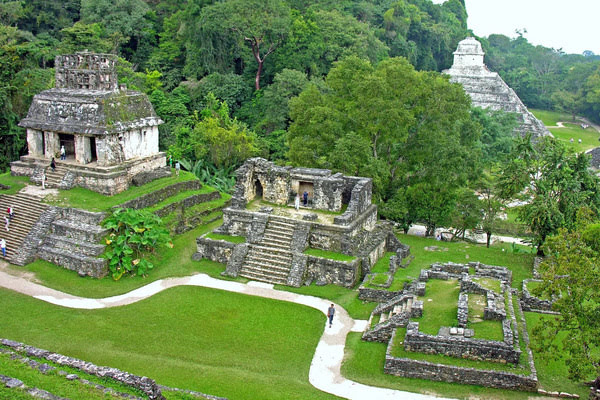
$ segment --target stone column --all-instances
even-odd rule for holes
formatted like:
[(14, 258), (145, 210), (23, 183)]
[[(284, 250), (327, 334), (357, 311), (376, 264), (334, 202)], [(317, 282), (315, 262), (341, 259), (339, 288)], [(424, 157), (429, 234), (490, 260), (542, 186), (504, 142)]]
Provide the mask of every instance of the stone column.
[(58, 134), (54, 132), (48, 131), (44, 131), (45, 139), (45, 156), (49, 159), (53, 157), (58, 158), (60, 150), (60, 139)]
[(31, 156), (43, 156), (44, 152), (43, 143), (44, 143), (43, 138), (43, 134), (41, 131), (33, 129), (27, 129), (27, 134), (28, 154)]
[(90, 144), (90, 138), (86, 136), (74, 135), (75, 143), (75, 158), (77, 162), (82, 164), (86, 164), (90, 162), (92, 158)]

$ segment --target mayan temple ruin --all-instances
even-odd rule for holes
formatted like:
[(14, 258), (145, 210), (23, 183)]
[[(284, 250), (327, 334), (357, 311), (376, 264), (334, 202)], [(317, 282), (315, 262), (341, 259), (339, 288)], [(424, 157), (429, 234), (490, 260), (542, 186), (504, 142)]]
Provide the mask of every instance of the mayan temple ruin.
[(519, 124), (516, 129), (522, 136), (531, 131), (533, 137), (546, 136), (552, 136), (547, 128), (529, 111), (516, 94), (503, 80), (496, 72), (490, 72), (484, 63), (484, 53), (480, 44), (474, 37), (468, 37), (460, 42), (454, 54), (454, 61), (451, 68), (442, 72), (451, 76), (449, 81), (462, 84), (467, 94), (471, 97), (473, 106), (508, 112), (517, 113)]
[[(74, 54), (57, 56), (55, 60), (55, 88), (44, 91), (34, 97), (27, 116), (18, 125), (27, 129), (28, 154), (11, 164), (11, 174), (29, 176), (34, 183), (41, 183), (42, 177), (46, 179), (48, 186), (66, 189), (78, 186), (108, 195), (124, 191), (133, 183), (142, 183), (170, 173), (165, 167), (165, 154), (159, 151), (158, 125), (163, 122), (156, 114), (147, 96), (142, 93), (128, 90), (118, 85), (116, 70), (116, 55), (82, 52)], [(55, 159), (55, 168), (50, 168), (50, 162)]]

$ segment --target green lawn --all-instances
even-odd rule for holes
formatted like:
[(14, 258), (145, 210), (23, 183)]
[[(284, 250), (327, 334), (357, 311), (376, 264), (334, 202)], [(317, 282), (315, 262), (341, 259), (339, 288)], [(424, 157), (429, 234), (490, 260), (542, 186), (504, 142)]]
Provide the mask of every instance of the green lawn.
[(346, 339), (345, 358), (341, 373), (346, 377), (364, 384), (431, 395), (463, 399), (527, 400), (532, 393), (504, 390), (452, 383), (438, 382), (420, 379), (405, 378), (384, 374), (383, 368), (387, 343), (361, 341), (361, 333), (350, 333)]
[(395, 255), (397, 253), (393, 252), (386, 252), (373, 266), (371, 269), (371, 272), (376, 273), (381, 273), (388, 272), (389, 270), (390, 260), (391, 256)]
[[(401, 234), (397, 236), (401, 242), (411, 246), (410, 251), (415, 258), (405, 269), (400, 268), (396, 274), (394, 279), (402, 279), (406, 277), (418, 278), (421, 269), (428, 269), (433, 262), (443, 262), (467, 263), (471, 261), (478, 261), (490, 265), (504, 266), (510, 269), (513, 274), (512, 287), (520, 289), (522, 280), (532, 277), (532, 267), (535, 254), (523, 253), (512, 253), (509, 243), (493, 244), (489, 249), (482, 245), (459, 242), (440, 242), (433, 239)], [(428, 251), (424, 248), (429, 246), (436, 246), (448, 249), (448, 251)]]
[(0, 304), (4, 305), (0, 336), (23, 342), (102, 365), (112, 366), (139, 375), (151, 377), (161, 384), (193, 390), (234, 399), (330, 399), (334, 397), (317, 390), (308, 381), (308, 371), (318, 341), (323, 331), (325, 319), (320, 311), (300, 305), (198, 287), (176, 287), (131, 305), (100, 310), (75, 310), (56, 306), (4, 289), (0, 289)]
[(485, 305), (486, 307), (487, 301), (486, 296), (472, 293), (468, 293), (468, 328), (474, 329), (474, 337), (476, 338), (500, 341), (504, 340), (502, 325), (501, 321), (491, 320), (483, 320)]
[[(572, 121), (572, 116), (568, 114), (544, 110), (529, 110), (539, 119), (541, 119), (544, 124), (549, 127), (556, 126), (559, 121), (565, 123), (563, 128), (548, 128), (554, 137), (565, 143), (573, 152), (582, 152), (600, 146), (599, 137), (600, 139), (600, 133), (596, 131), (592, 126), (585, 129), (581, 128), (579, 121)], [(578, 143), (578, 139), (582, 139), (582, 143)], [(569, 142), (572, 137), (573, 143)]]
[[(57, 365), (47, 360), (32, 358), (41, 363), (45, 363), (52, 366), (57, 367), (57, 370), (49, 371), (44, 374), (24, 363), (14, 359), (8, 354), (0, 353), (0, 370), (4, 375), (21, 380), (26, 385), (31, 388), (34, 387), (48, 391), (54, 395), (73, 399), (84, 398), (90, 400), (117, 399), (120, 397), (114, 396), (109, 396), (89, 385), (85, 385), (78, 380), (71, 381), (58, 374), (58, 370), (62, 370), (70, 373), (76, 373), (80, 378), (88, 380), (106, 387), (109, 387), (119, 392), (142, 397), (143, 393), (125, 385), (122, 385), (114, 381), (87, 374), (79, 370)], [(0, 398), (7, 399), (30, 399), (32, 397), (18, 390), (10, 389), (6, 389), (3, 384), (0, 388)], [(19, 397), (22, 395), (26, 397)]]
[(437, 335), (440, 327), (450, 327), (457, 326), (457, 314), (458, 308), (457, 303), (460, 291), (460, 286), (457, 280), (449, 280), (429, 279), (426, 284), (425, 296), (417, 298), (423, 301), (423, 317), (410, 319), (419, 322), (419, 331), (432, 335)]
[(127, 190), (118, 194), (111, 196), (107, 196), (94, 192), (90, 190), (78, 187), (68, 190), (59, 190), (58, 196), (47, 197), (44, 201), (54, 205), (68, 207), (80, 208), (92, 211), (107, 211), (112, 207), (133, 199), (145, 194), (158, 190), (178, 182), (181, 182), (198, 179), (192, 173), (181, 171), (180, 176), (176, 177), (175, 175), (155, 180), (140, 187), (132, 186)]
[(24, 267), (10, 266), (11, 269), (19, 270), (23, 269), (35, 273), (36, 280), (46, 286), (75, 295), (87, 297), (99, 298), (123, 294), (159, 279), (168, 277), (187, 276), (197, 272), (206, 272), (220, 277), (218, 273), (225, 269), (222, 265), (208, 260), (196, 261), (190, 259), (196, 250), (195, 241), (198, 236), (210, 231), (221, 224), (221, 221), (216, 221), (208, 225), (205, 225), (175, 237), (173, 241), (174, 247), (161, 249), (160, 254), (156, 254), (154, 259), (155, 268), (149, 271), (148, 277), (130, 276), (125, 276), (118, 281), (114, 281), (108, 276), (100, 280), (89, 277), (79, 277), (77, 273), (63, 268), (42, 260), (38, 260)]
[(216, 240), (222, 240), (233, 243), (243, 243), (247, 240), (242, 236), (235, 236), (227, 235), (212, 233), (208, 233), (205, 237), (209, 239)]
[(0, 194), (14, 194), (21, 190), (25, 186), (30, 182), (29, 177), (23, 176), (12, 176), (9, 171), (0, 175), (0, 183), (11, 187), (8, 189), (0, 190)]

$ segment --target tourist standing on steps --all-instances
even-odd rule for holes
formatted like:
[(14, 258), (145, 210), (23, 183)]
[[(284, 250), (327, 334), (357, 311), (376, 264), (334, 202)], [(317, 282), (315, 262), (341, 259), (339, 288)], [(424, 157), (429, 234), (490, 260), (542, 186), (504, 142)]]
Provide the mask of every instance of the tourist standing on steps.
[(333, 319), (335, 312), (334, 304), (330, 304), (332, 305), (328, 308), (327, 315), (329, 322), (329, 326), (331, 329)]
[(296, 194), (294, 202), (294, 205), (297, 212), (299, 209), (300, 203), (300, 199), (298, 194)]
[(6, 257), (6, 242), (4, 238), (0, 239), (0, 247), (2, 251), (3, 257)]
[(5, 219), (5, 227), (6, 231), (10, 231), (9, 230), (10, 219), (6, 216), (4, 217)]
[(9, 220), (12, 221), (12, 220), (14, 216), (14, 210), (11, 205), (7, 208), (7, 212)]
[(60, 151), (60, 156), (61, 160), (66, 160), (66, 152), (64, 146), (65, 145), (62, 145)]
[(303, 196), (303, 205), (306, 206), (307, 206), (308, 202), (308, 192), (306, 191), (304, 191)]
[(53, 156), (51, 160), (50, 166), (53, 172), (55, 172), (56, 166), (55, 160)]
[(47, 178), (45, 171), (45, 168), (42, 174), (42, 181), (41, 186), (42, 184), (42, 190), (45, 190)]

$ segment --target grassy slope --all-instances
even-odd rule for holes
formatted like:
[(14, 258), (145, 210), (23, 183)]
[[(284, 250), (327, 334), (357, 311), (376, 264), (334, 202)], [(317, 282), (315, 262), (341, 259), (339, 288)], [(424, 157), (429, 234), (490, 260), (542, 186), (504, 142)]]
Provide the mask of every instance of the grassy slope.
[[(564, 128), (549, 128), (550, 132), (558, 139), (563, 142), (571, 149), (576, 152), (581, 152), (600, 146), (599, 140), (600, 134), (594, 128), (590, 127), (586, 129), (582, 129), (579, 122), (572, 122), (572, 115), (557, 112), (542, 110), (529, 110), (547, 126), (556, 126), (557, 121), (566, 122)], [(571, 138), (575, 139), (573, 143), (569, 142)], [(582, 139), (582, 144), (578, 143), (578, 139)]]
[(77, 187), (69, 190), (61, 190), (57, 196), (47, 198), (48, 203), (59, 206), (68, 207), (80, 208), (92, 211), (107, 211), (112, 207), (146, 194), (176, 183), (197, 179), (194, 175), (188, 172), (182, 171), (179, 177), (174, 176), (158, 179), (139, 187), (132, 186), (127, 190), (113, 196), (105, 196), (87, 189)]
[[(406, 277), (418, 277), (421, 269), (427, 269), (433, 262), (446, 262), (465, 263), (476, 261), (491, 265), (505, 266), (512, 270), (513, 274), (512, 287), (520, 289), (522, 280), (531, 277), (534, 254), (512, 253), (510, 249), (510, 245), (505, 243), (491, 246), (488, 250), (484, 245), (454, 242), (439, 242), (434, 239), (405, 235), (399, 235), (400, 241), (411, 246), (410, 253), (416, 257), (406, 269), (399, 269), (394, 279), (402, 279)], [(449, 249), (449, 251), (426, 251), (424, 248), (429, 246), (436, 246)]]
[(0, 174), (0, 183), (11, 187), (8, 189), (0, 190), (0, 194), (14, 194), (21, 190), (29, 181), (29, 177), (23, 176), (11, 176), (10, 172), (5, 172), (7, 173)]
[(102, 310), (74, 310), (59, 307), (5, 290), (0, 290), (0, 303), (6, 306), (0, 331), (0, 336), (23, 342), (93, 362), (100, 365), (110, 365), (135, 374), (149, 376), (166, 385), (190, 389), (234, 399), (326, 399), (331, 397), (316, 390), (308, 382), (308, 371), (314, 351), (324, 326), (324, 316), (318, 311), (304, 306), (198, 287), (177, 287), (132, 305)]
[(195, 272), (204, 272), (203, 267), (209, 270), (216, 269), (223, 269), (222, 265), (206, 260), (198, 262), (191, 259), (192, 255), (196, 251), (195, 242), (196, 237), (213, 229), (220, 224), (220, 220), (211, 224), (202, 226), (178, 236), (173, 241), (174, 247), (161, 249), (160, 253), (155, 256), (155, 268), (149, 272), (148, 277), (126, 276), (115, 282), (109, 277), (100, 280), (88, 277), (82, 278), (76, 272), (67, 270), (42, 260), (38, 260), (24, 267), (10, 266), (15, 270), (24, 268), (29, 271), (35, 273), (37, 280), (43, 285), (75, 295), (98, 298), (122, 294), (145, 285), (153, 281), (167, 277), (188, 276)]

